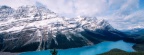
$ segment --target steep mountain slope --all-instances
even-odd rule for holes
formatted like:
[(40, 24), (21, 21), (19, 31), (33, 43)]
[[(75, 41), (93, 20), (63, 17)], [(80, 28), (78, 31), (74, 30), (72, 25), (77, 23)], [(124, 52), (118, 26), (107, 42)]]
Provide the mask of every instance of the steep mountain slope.
[(28, 6), (22, 6), (15, 10), (7, 6), (1, 6), (0, 9), (0, 49), (2, 51), (18, 52), (27, 51), (43, 50), (48, 49), (55, 48), (62, 49), (78, 47), (96, 44), (102, 41), (109, 41), (126, 40), (125, 37), (126, 35), (119, 31), (113, 28), (107, 21), (103, 20), (99, 20), (94, 17), (89, 17), (79, 16), (75, 18), (67, 18), (59, 16), (55, 13), (44, 7)]

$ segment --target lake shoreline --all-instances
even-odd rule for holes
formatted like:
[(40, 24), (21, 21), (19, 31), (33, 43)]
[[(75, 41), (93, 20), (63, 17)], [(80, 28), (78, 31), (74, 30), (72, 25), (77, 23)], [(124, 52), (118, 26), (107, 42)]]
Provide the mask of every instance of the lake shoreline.
[[(100, 54), (110, 51), (112, 49), (116, 48), (129, 52), (135, 52), (135, 50), (131, 47), (135, 44), (133, 43), (129, 43), (122, 41), (124, 40), (120, 40), (118, 41), (114, 41), (116, 42), (110, 41), (108, 41), (102, 42), (98, 44), (91, 46), (87, 46), (78, 48), (74, 48), (62, 50), (63, 49), (57, 49), (58, 53), (58, 55), (93, 55)], [(40, 54), (46, 55), (51, 54), (50, 51), (51, 50), (44, 50), (46, 51), (41, 51), (27, 52), (22, 53), (19, 55), (42, 55)]]
[(0, 52), (0, 55), (19, 55), (21, 53), (17, 53), (5, 52)]

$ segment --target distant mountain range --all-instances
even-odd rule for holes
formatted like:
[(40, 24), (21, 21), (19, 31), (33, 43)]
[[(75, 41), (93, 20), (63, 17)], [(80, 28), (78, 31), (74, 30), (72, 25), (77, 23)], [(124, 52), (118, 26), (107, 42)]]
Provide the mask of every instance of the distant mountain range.
[[(131, 29), (122, 31), (123, 32), (129, 36), (130, 37), (136, 39), (134, 40), (139, 39), (140, 42), (142, 42), (144, 41), (144, 28), (133, 28), (135, 29)], [(140, 40), (141, 40), (142, 41), (140, 41)]]
[(103, 41), (112, 41), (123, 40), (127, 42), (138, 42), (134, 39), (136, 38), (129, 37), (127, 34), (131, 33), (131, 32), (128, 31), (122, 32), (114, 28), (105, 20), (99, 20), (95, 17), (77, 16), (79, 17), (73, 18), (68, 18), (62, 17), (58, 15), (50, 10), (44, 7), (30, 6), (20, 6), (19, 8), (15, 9), (12, 8), (7, 6), (1, 6), (0, 9), (0, 49), (1, 51), (16, 52), (31, 51), (42, 50), (51, 49), (55, 48), (62, 49), (72, 48), (85, 46), (92, 45), (99, 43)]
[(135, 29), (124, 30), (123, 32), (127, 34), (129, 37), (129, 38), (133, 38), (134, 39), (136, 43), (133, 47), (136, 51), (144, 51), (144, 46), (143, 48), (144, 44), (144, 28), (133, 28)]

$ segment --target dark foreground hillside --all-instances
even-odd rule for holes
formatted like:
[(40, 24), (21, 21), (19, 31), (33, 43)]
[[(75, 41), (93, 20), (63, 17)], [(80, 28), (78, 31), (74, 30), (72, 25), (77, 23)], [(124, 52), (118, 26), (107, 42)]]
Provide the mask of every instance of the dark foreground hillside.
[(101, 54), (98, 55), (144, 55), (144, 52), (126, 52), (122, 50), (118, 49), (113, 49), (108, 52)]

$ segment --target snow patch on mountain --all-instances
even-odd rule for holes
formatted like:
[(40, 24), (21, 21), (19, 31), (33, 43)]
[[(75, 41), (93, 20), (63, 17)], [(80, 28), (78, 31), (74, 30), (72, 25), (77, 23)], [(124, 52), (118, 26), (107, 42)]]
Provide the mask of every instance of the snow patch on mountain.
[[(11, 8), (7, 8), (7, 5), (6, 7), (7, 9), (5, 10), (10, 9), (14, 10), (13, 13), (10, 14), (6, 17), (4, 18), (8, 20), (0, 22), (0, 33), (5, 32), (17, 31), (21, 31), (21, 30), (29, 27), (33, 27), (41, 29), (44, 29), (45, 27), (45, 30), (49, 31), (47, 32), (52, 31), (52, 33), (57, 33), (58, 30), (64, 31), (66, 30), (70, 30), (72, 29), (74, 31), (83, 31), (83, 29), (88, 29), (93, 31), (97, 29), (105, 29), (108, 25), (110, 29), (108, 30), (112, 30), (113, 28), (104, 20), (97, 20), (97, 18), (93, 17), (89, 17), (79, 16), (75, 18), (66, 18), (58, 16), (57, 14), (51, 11), (50, 10), (43, 7), (29, 6), (22, 6), (15, 10)], [(4, 9), (4, 10), (6, 9), (2, 8), (0, 9)], [(2, 19), (1, 17), (0, 19)]]

